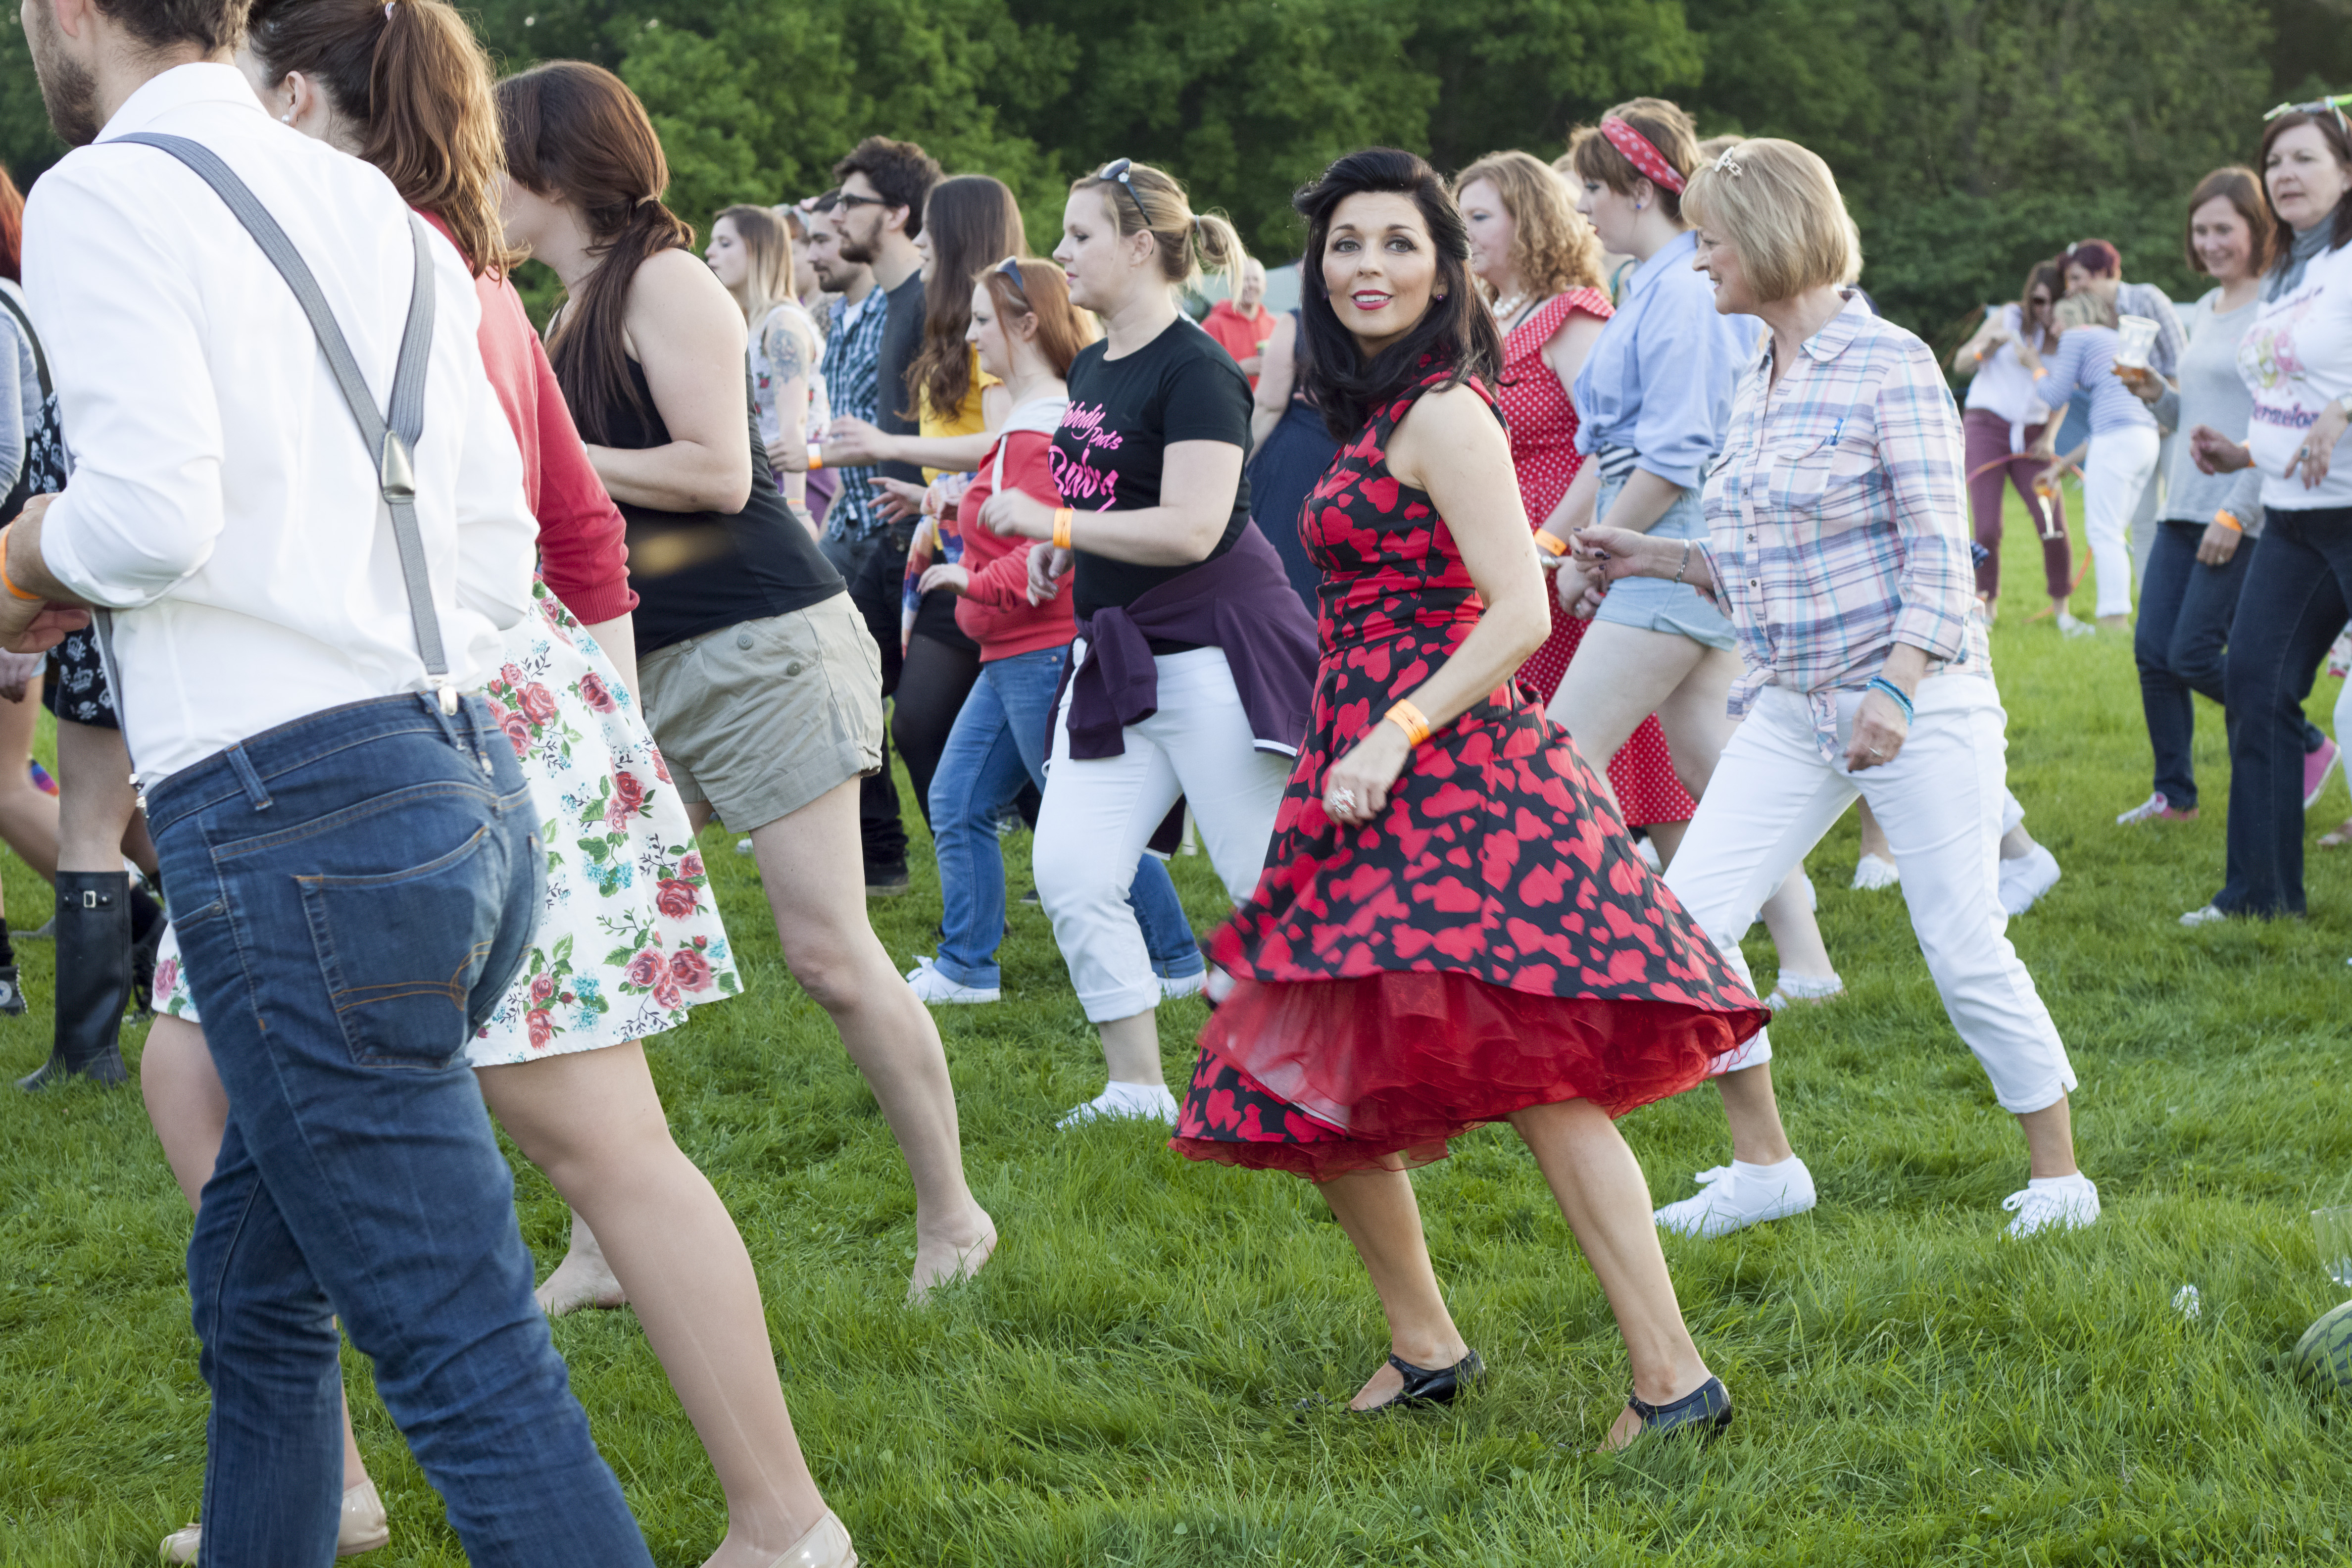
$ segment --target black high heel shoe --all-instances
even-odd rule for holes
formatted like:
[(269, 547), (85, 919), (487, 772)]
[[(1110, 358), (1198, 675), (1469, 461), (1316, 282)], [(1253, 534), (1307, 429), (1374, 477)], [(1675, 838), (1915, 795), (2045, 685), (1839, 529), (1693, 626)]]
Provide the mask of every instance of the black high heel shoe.
[(1398, 1394), (1379, 1405), (1360, 1410), (1349, 1407), (1350, 1414), (1362, 1415), (1377, 1414), (1405, 1405), (1437, 1405), (1452, 1404), (1457, 1394), (1483, 1379), (1484, 1364), (1475, 1350), (1468, 1350), (1460, 1361), (1444, 1368), (1429, 1369), (1410, 1364), (1392, 1353), (1387, 1363), (1400, 1372), (1403, 1383)]
[(1629, 1390), (1627, 1405), (1640, 1418), (1643, 1436), (1670, 1434), (1680, 1430), (1709, 1442), (1731, 1423), (1733, 1413), (1732, 1398), (1719, 1378), (1713, 1376), (1683, 1398), (1663, 1405), (1648, 1404)]

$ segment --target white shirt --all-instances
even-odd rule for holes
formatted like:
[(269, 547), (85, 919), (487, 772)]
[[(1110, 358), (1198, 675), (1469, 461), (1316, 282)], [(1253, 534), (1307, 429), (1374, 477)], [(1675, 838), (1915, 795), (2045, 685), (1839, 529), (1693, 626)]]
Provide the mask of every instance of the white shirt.
[[(71, 152), (40, 179), (24, 214), (23, 280), (54, 374), (74, 471), (42, 524), (47, 570), (89, 603), (114, 608), (121, 709), (134, 764), (149, 783), (270, 728), (333, 706), (428, 688), (373, 464), (294, 293), (225, 204), (196, 174), (158, 148), (106, 145), (108, 138), (148, 129), (186, 136), (213, 149), (253, 190), (312, 268), (381, 410), (386, 404), (415, 271), (405, 203), (373, 167), (272, 121), (234, 68), (207, 62), (168, 69), (132, 93), (91, 146)], [(476, 289), (456, 248), (432, 235), (437, 305), (417, 470), (416, 510), (452, 677), (470, 689), (499, 664), (500, 632), (528, 613), (537, 528), (524, 500), (519, 448), (482, 368)]]
[(2326, 405), (2352, 392), (2352, 245), (2311, 256), (2299, 284), (2274, 300), (2266, 300), (2236, 347), (2240, 373), (2253, 396), (2247, 438), (2254, 467), (2263, 476), (2261, 503), (2278, 510), (2352, 508), (2352, 465), (2341, 437), (2322, 485), (2305, 489), (2300, 468), (2291, 477), (2284, 474)]
[[(2017, 341), (2023, 333), (2021, 308), (2013, 302), (2000, 308), (1999, 324), (2009, 339), (1983, 357), (1969, 379), (1965, 408), (1989, 410), (2016, 427), (2044, 422), (2050, 412), (2036, 395), (2036, 381), (2017, 354)], [(2050, 345), (2046, 339), (2039, 347), (2046, 353)], [(2021, 441), (2013, 443), (2013, 450), (2021, 447)]]

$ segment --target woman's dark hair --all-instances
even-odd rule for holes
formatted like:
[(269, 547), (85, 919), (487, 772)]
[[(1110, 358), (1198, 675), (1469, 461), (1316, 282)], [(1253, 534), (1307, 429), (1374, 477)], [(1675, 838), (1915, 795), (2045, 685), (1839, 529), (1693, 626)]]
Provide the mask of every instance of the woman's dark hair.
[(509, 174), (515, 180), (542, 196), (581, 208), (594, 243), (599, 264), (574, 297), (548, 349), (562, 390), (583, 437), (593, 444), (612, 444), (614, 416), (625, 407), (643, 416), (646, 411), (628, 371), (623, 323), (635, 273), (646, 258), (667, 249), (691, 247), (695, 230), (660, 203), (669, 177), (662, 146), (640, 100), (615, 75), (601, 67), (579, 61), (551, 61), (499, 81), (495, 91)]
[(965, 401), (972, 383), (972, 351), (965, 340), (973, 283), (983, 269), (1005, 258), (1025, 254), (1027, 247), (1021, 214), (1010, 188), (990, 175), (956, 175), (931, 186), (919, 228), (928, 235), (933, 267), (925, 289), (924, 341), (906, 379), (916, 398), (915, 416), (926, 406), (935, 419), (950, 420)]
[(2093, 238), (2076, 242), (2069, 246), (2062, 259), (2063, 265), (2082, 268), (2094, 278), (2121, 277), (2121, 261), (2119, 249), (2107, 240)]
[(2214, 171), (2199, 182), (2188, 202), (2183, 231), (2184, 252), (2192, 273), (2210, 275), (2194, 243), (2194, 217), (2198, 209), (2215, 199), (2227, 199), (2246, 225), (2250, 240), (2249, 272), (2257, 278), (2268, 270), (2272, 258), (2273, 226), (2263, 197), (2262, 182), (2252, 170), (2232, 164)]
[(503, 271), (512, 258), (503, 238), (499, 182), (503, 161), (488, 58), (466, 20), (444, 0), (255, 0), (248, 25), (247, 44), (271, 80), (298, 71), (323, 87), (335, 115), (362, 128), (358, 155), (384, 173), (409, 205), (441, 217), (475, 275)]
[[(1375, 408), (1422, 378), (1427, 358), (1447, 370), (1446, 389), (1475, 379), (1491, 385), (1504, 364), (1503, 347), (1492, 316), (1468, 271), (1470, 247), (1465, 221), (1436, 172), (1416, 154), (1388, 147), (1350, 153), (1331, 164), (1318, 181), (1296, 194), (1294, 206), (1308, 223), (1308, 233), (1302, 268), (1301, 335), (1307, 348), (1299, 381), (1336, 439), (1349, 439), (1362, 427)], [(1353, 334), (1340, 323), (1329, 300), (1322, 266), (1334, 213), (1346, 198), (1361, 194), (1397, 194), (1412, 198), (1427, 227), (1436, 254), (1437, 269), (1430, 308), (1404, 337), (1366, 362)]]
[(0, 164), (0, 275), (10, 281), (21, 283), (21, 253), (23, 198), (5, 167)]
[(2033, 345), (2038, 349), (2047, 349), (2053, 317), (2045, 311), (2041, 327), (2036, 329), (2032, 296), (2037, 288), (2047, 289), (2051, 311), (2064, 294), (2063, 258), (2056, 258), (2036, 263), (2029, 270), (2020, 292), (2021, 336), (2038, 331), (2042, 341)]
[(908, 216), (903, 233), (911, 242), (923, 229), (926, 198), (940, 178), (940, 166), (917, 143), (872, 134), (862, 141), (832, 168), (836, 188), (853, 174), (862, 174), (887, 205), (907, 207)]
[[(2256, 163), (2266, 174), (2273, 143), (2287, 132), (2307, 124), (2317, 128), (2338, 164), (2352, 174), (2352, 138), (2340, 113), (2317, 114), (2296, 110), (2270, 121), (2264, 130)], [(2333, 251), (2352, 242), (2352, 199), (2340, 198), (2334, 211), (2327, 248)], [(2290, 256), (2294, 237), (2292, 226), (2273, 214), (2270, 255), (2273, 264), (2284, 261)], [(2263, 185), (2266, 210), (2269, 206), (2266, 177)]]
[[(1698, 166), (1700, 145), (1691, 116), (1673, 101), (1646, 96), (1627, 100), (1610, 109), (1602, 119), (1620, 119), (1642, 135), (1675, 172), (1687, 181)], [(1637, 183), (1650, 179), (1594, 125), (1579, 127), (1571, 132), (1566, 157), (1580, 177), (1600, 182), (1621, 195), (1632, 195)], [(1678, 225), (1684, 225), (1680, 194), (1651, 181), (1657, 204), (1665, 216)]]

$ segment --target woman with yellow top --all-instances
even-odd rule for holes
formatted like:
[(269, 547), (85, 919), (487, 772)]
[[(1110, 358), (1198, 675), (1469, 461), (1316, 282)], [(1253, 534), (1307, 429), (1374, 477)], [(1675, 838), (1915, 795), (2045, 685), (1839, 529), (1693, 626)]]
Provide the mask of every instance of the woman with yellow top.
[[(973, 282), (989, 266), (1027, 251), (1021, 216), (1010, 189), (989, 175), (960, 175), (941, 181), (930, 190), (917, 241), (926, 297), (925, 340), (908, 376), (917, 400), (918, 436), (890, 436), (860, 420), (836, 418), (827, 428), (823, 444), (828, 466), (897, 461), (922, 466), (929, 489), (879, 478), (870, 482), (889, 493), (884, 507), (898, 516), (919, 510), (926, 519), (910, 552), (909, 584), (919, 582), (925, 565), (959, 559), (961, 542), (952, 531), (953, 502), (992, 444), (992, 431), (1003, 418), (1002, 389), (980, 369), (976, 350), (967, 342)], [(939, 591), (912, 599), (905, 629), (905, 659), (894, 700), (892, 733), (929, 825), (929, 787), (953, 723), (979, 674), (980, 648), (956, 626), (953, 595)]]

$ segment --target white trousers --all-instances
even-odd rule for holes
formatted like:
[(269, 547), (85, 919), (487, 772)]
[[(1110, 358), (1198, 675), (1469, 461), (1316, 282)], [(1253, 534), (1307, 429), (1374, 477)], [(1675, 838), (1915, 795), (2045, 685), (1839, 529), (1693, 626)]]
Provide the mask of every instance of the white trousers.
[(2093, 436), (2084, 470), (2084, 529), (2094, 557), (2097, 574), (2096, 615), (2103, 617), (2130, 613), (2133, 554), (2128, 528), (2155, 472), (2162, 444), (2156, 427), (2132, 426)]
[(1032, 859), (1037, 888), (1087, 1019), (1100, 1024), (1151, 1010), (1160, 999), (1160, 985), (1127, 896), (1140, 856), (1180, 795), (1186, 799), (1214, 868), (1235, 904), (1253, 894), (1263, 868), (1276, 812), (1296, 758), (1257, 750), (1224, 653), (1214, 647), (1156, 658), (1160, 704), (1154, 716), (1125, 729), (1121, 756), (1081, 760), (1069, 757), (1066, 691), (1058, 711)]
[[(1893, 762), (1856, 773), (1820, 756), (1804, 698), (1782, 688), (1767, 688), (1728, 743), (1664, 880), (1740, 975), (1749, 973), (1738, 944), (1750, 915), (1861, 795), (1888, 837), (1919, 944), (1953, 1026), (1987, 1070), (2000, 1105), (2017, 1114), (2045, 1109), (2074, 1088), (2076, 1080), (2061, 1040), (2031, 978), (2007, 939), (1998, 885), (1999, 844), (2011, 801), (2005, 787), (2005, 715), (1990, 676), (1945, 673), (1920, 682), (1909, 737)], [(1721, 1065), (1734, 1071), (1770, 1059), (1769, 1038), (1762, 1032)], [(1862, 694), (1847, 692), (1839, 701), (1842, 748)]]

